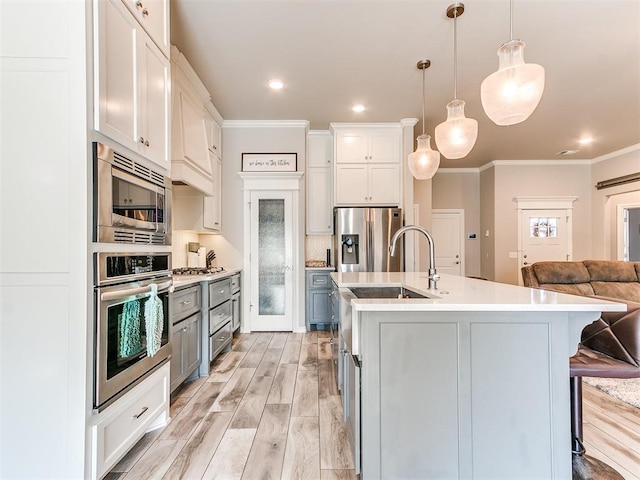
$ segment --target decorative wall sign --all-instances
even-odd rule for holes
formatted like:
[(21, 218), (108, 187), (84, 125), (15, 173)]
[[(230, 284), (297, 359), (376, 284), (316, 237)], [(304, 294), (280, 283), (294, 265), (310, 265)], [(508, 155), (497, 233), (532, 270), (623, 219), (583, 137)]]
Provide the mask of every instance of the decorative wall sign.
[(293, 172), (297, 171), (297, 153), (242, 153), (242, 172)]

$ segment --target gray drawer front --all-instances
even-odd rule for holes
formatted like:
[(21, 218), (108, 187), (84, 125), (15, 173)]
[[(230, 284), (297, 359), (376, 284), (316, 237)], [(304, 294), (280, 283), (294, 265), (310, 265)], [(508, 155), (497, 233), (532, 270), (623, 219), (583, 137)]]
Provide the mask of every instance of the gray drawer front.
[(225, 323), (231, 321), (231, 301), (227, 299), (227, 301), (209, 311), (209, 332), (210, 334), (214, 332), (218, 329)]
[(171, 318), (173, 324), (201, 310), (201, 288), (199, 283), (197, 285), (174, 292), (171, 297), (172, 305), (172, 314)]
[(231, 295), (231, 282), (230, 277), (222, 280), (217, 281), (209, 283), (209, 307), (212, 308), (220, 304), (225, 301), (230, 299)]
[(330, 277), (328, 272), (308, 272), (307, 283), (307, 288), (312, 289), (320, 288), (324, 289), (331, 288), (331, 282)]
[(240, 274), (235, 274), (230, 278), (231, 286), (231, 292), (235, 293), (236, 291), (240, 290), (240, 285), (241, 287), (240, 280)]
[(230, 343), (232, 336), (232, 328), (230, 323), (228, 323), (213, 334), (210, 338), (210, 361), (214, 359), (217, 355), (223, 349)]

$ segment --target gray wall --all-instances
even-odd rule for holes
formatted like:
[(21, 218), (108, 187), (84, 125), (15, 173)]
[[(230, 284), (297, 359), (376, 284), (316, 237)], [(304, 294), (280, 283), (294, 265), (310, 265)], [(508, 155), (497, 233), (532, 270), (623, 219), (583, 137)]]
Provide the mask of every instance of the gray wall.
[(494, 213), (495, 207), (495, 172), (493, 168), (490, 168), (480, 171), (480, 254), (481, 276), (490, 280), (495, 280), (495, 217)]
[[(476, 170), (471, 171), (450, 169), (441, 169), (435, 175), (432, 182), (432, 209), (464, 209), (465, 219), (464, 231), (465, 237), (465, 275), (480, 276), (480, 246), (481, 242), (480, 227), (480, 173)], [(476, 233), (476, 239), (468, 239), (468, 233)]]

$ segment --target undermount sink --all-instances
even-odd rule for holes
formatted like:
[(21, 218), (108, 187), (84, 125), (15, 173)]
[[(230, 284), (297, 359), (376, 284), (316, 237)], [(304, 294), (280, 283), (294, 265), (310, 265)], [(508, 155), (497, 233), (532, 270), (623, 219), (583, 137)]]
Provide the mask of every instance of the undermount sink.
[(357, 298), (364, 299), (383, 299), (387, 298), (391, 299), (406, 298), (431, 298), (429, 297), (401, 287), (353, 287), (349, 289)]

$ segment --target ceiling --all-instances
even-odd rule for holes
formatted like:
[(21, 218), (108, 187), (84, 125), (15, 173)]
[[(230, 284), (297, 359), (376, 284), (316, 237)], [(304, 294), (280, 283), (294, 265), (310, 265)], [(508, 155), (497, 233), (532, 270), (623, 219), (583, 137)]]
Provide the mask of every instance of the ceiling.
[[(450, 0), (171, 0), (171, 40), (185, 55), (213, 97), (213, 101), (225, 120), (308, 120), (312, 129), (328, 129), (329, 122), (397, 122), (404, 118), (422, 118), (422, 72), (415, 67), (419, 60), (429, 58), (432, 66), (426, 71), (426, 132), (432, 136), (436, 125), (446, 120), (446, 104), (453, 99), (453, 21), (445, 16)], [(464, 13), (458, 20), (458, 98), (466, 101), (466, 115), (479, 121), (478, 141), (469, 155), (461, 160), (442, 159), (441, 167), (478, 167), (492, 160), (590, 159), (640, 143), (640, 0), (513, 0), (513, 35), (526, 42), (525, 61), (543, 65), (546, 73), (545, 92), (537, 109), (526, 122), (508, 127), (497, 127), (483, 112), (480, 100), (480, 83), (498, 68), (497, 48), (509, 39), (509, 0), (467, 0)], [(282, 91), (272, 91), (267, 86), (268, 79), (279, 78), (287, 83)], [(353, 103), (363, 103), (368, 108), (358, 115), (350, 110)], [(588, 134), (595, 140), (588, 146), (579, 146), (577, 140)], [(557, 151), (579, 149), (576, 155), (560, 156)], [(422, 121), (416, 126), (416, 134), (422, 131)]]

